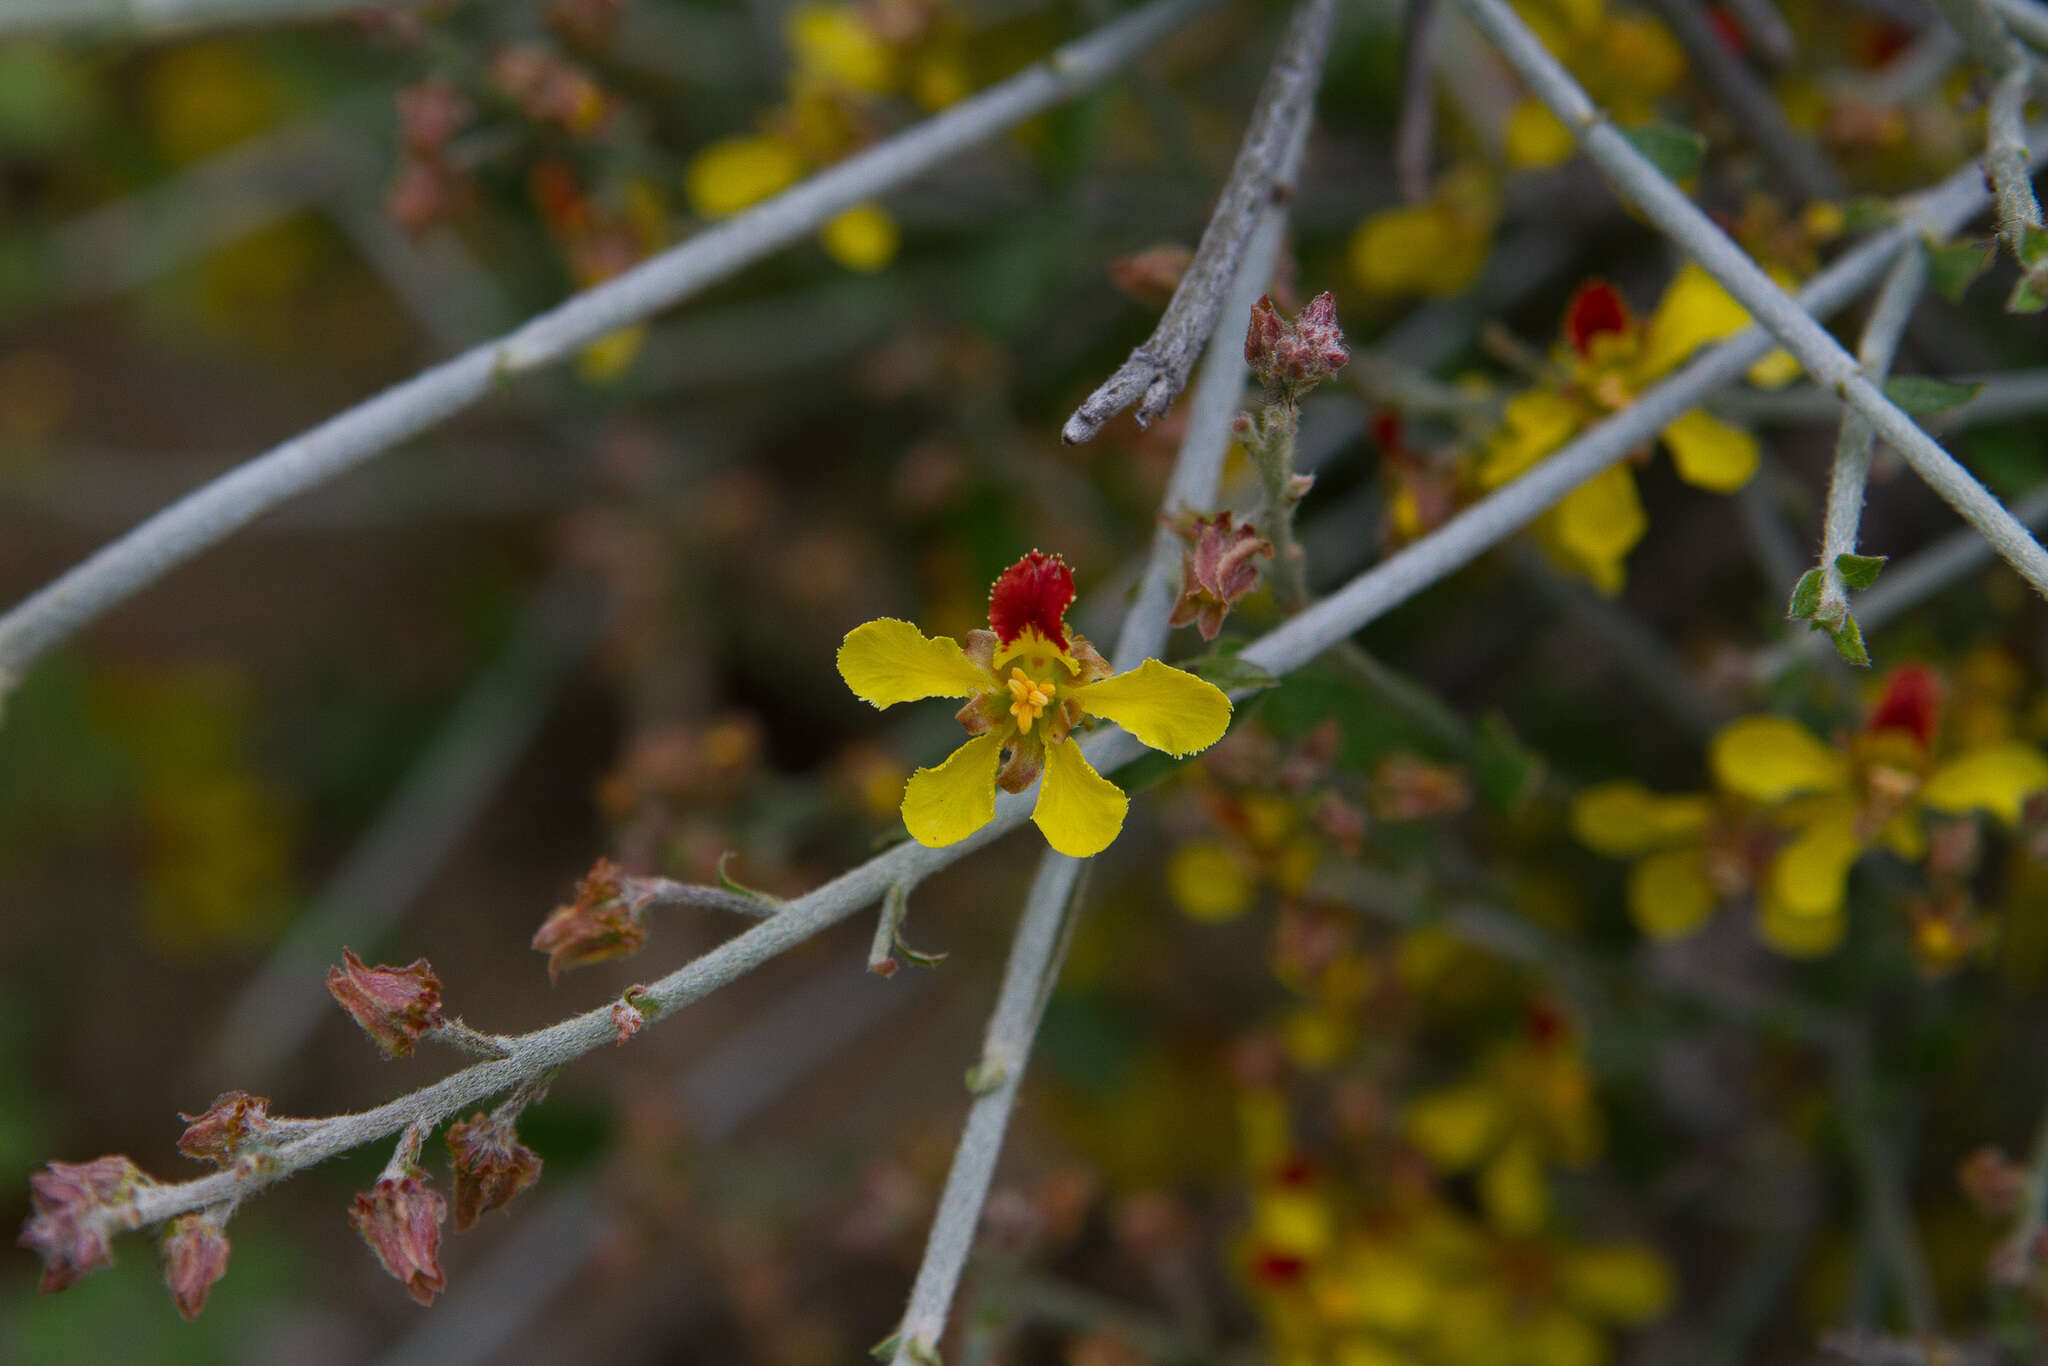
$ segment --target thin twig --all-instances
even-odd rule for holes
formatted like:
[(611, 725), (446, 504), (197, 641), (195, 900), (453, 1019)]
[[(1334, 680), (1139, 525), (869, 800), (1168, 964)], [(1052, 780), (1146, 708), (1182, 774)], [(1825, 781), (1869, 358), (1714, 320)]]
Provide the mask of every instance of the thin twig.
[[(1845, 412), (1838, 436), (1827, 501), (1821, 557), (1822, 593), (1815, 620), (1837, 627), (1849, 616), (1848, 589), (1838, 563), (1839, 556), (1855, 554), (1865, 491), (1875, 443), (1871, 424), (1859, 410)], [(1858, 344), (1858, 357), (1868, 377), (1882, 385), (1891, 367), (1901, 338), (1927, 281), (1926, 251), (1916, 247), (1903, 252), (1885, 282)]]
[(2022, 60), (1997, 78), (1987, 107), (1987, 136), (1985, 164), (1995, 190), (1999, 236), (2017, 257), (2029, 230), (2042, 228), (2042, 210), (2033, 186), (2024, 127), (2024, 110), (2033, 75), (2029, 64)]
[(1992, 8), (2020, 40), (2036, 49), (2048, 50), (2048, 8), (2034, 0), (1990, 0)]
[(1262, 209), (1272, 201), (1288, 149), (1310, 117), (1328, 50), (1336, 0), (1302, 0), (1283, 35), (1230, 174), (1192, 260), (1153, 333), (1069, 418), (1060, 435), (1067, 445), (1090, 441), (1110, 419), (1136, 403), (1138, 423), (1146, 426), (1165, 413), (1184, 388), (1198, 358), (1220, 325), (1224, 301)]
[(1436, 0), (1407, 0), (1403, 45), (1401, 102), (1394, 140), (1395, 181), (1402, 198), (1412, 203), (1427, 200), (1430, 190), (1436, 114), (1434, 70), (1431, 57), (1432, 37), (1435, 28)]
[(1461, 0), (1461, 4), (1547, 106), (1575, 135), (1620, 192), (1688, 253), (1791, 352), (1812, 377), (1864, 412), (1879, 435), (1900, 452), (1921, 478), (1983, 534), (2038, 592), (2048, 595), (2048, 554), (1995, 497), (1862, 373), (1855, 359), (1647, 159), (1590, 101), (1583, 90), (1504, 0)]
[(1751, 45), (1762, 59), (1773, 67), (1787, 66), (1796, 57), (1796, 40), (1790, 27), (1772, 0), (1727, 0), (1727, 7)]
[(279, 503), (390, 448), (476, 402), (510, 378), (568, 357), (589, 343), (672, 305), (809, 234), (832, 216), (911, 179), (1103, 81), (1219, 0), (1154, 0), (1150, 5), (1055, 52), (1050, 58), (569, 300), (509, 334), (443, 362), (249, 461), (163, 510), (0, 617), (0, 694), (50, 647), (168, 571)]
[[(1976, 390), (1974, 395), (1955, 407), (1926, 416), (1925, 422), (1930, 431), (1941, 434), (2048, 412), (2048, 369), (2024, 369), (1988, 374), (1959, 374), (1949, 378)], [(1714, 411), (1746, 426), (1837, 423), (1845, 408), (1838, 396), (1814, 386), (1800, 386), (1775, 392), (1743, 388), (1727, 391), (1709, 405)]]
[[(362, 0), (9, 0), (0, 7), (0, 37), (35, 34), (84, 33), (97, 36), (162, 37), (210, 26), (303, 21), (333, 18), (363, 7)], [(425, 0), (384, 0), (384, 8), (421, 4)]]
[(1650, 0), (1651, 7), (1673, 32), (1692, 63), (1720, 97), (1719, 102), (1786, 189), (1801, 199), (1834, 200), (1846, 195), (1846, 183), (1814, 144), (1789, 125), (1774, 95), (1714, 28), (1699, 0)]
[(1871, 1229), (1887, 1262), (1913, 1336), (1925, 1342), (1939, 1338), (1940, 1324), (1928, 1268), (1897, 1167), (1897, 1156), (1883, 1137), (1893, 1126), (1882, 1123), (1876, 1109), (1870, 1039), (1864, 1030), (1845, 1034), (1832, 1050), (1850, 1144), (1863, 1188)]

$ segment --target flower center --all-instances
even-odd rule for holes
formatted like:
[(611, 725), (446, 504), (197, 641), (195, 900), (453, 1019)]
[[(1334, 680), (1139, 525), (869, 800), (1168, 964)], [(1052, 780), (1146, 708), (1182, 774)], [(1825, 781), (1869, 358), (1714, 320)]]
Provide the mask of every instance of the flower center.
[(1013, 667), (1007, 685), (1013, 699), (1009, 712), (1016, 720), (1020, 734), (1028, 734), (1035, 722), (1051, 702), (1056, 689), (1052, 681), (1036, 681), (1027, 676), (1021, 668)]

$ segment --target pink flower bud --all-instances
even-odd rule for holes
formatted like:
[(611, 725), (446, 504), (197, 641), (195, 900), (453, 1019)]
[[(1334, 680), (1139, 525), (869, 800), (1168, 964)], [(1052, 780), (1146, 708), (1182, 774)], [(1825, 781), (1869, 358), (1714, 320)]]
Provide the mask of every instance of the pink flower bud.
[(626, 875), (620, 865), (601, 857), (578, 883), (576, 902), (555, 908), (531, 940), (533, 949), (549, 954), (548, 968), (551, 981), (564, 969), (630, 955), (641, 949), (647, 936), (641, 917), (652, 895), (643, 883)]
[(417, 1039), (440, 1023), (441, 984), (424, 957), (403, 968), (387, 966), (368, 967), (350, 949), (344, 948), (344, 965), (330, 969), (327, 982), (329, 991), (389, 1058), (409, 1055)]
[[(446, 1139), (453, 1158), (455, 1181), (454, 1215), (456, 1231), (468, 1230), (484, 1213), (505, 1206), (522, 1190), (539, 1179), (543, 1163), (538, 1155), (518, 1142), (513, 1122), (478, 1112), (472, 1119), (450, 1126)], [(637, 1016), (623, 1001), (619, 1005)]]
[(35, 1252), (45, 1263), (40, 1288), (45, 1294), (65, 1289), (87, 1274), (111, 1265), (110, 1237), (118, 1228), (131, 1227), (136, 1191), (153, 1183), (124, 1156), (112, 1155), (81, 1164), (51, 1163), (30, 1177), (32, 1214), (23, 1226), (17, 1245)]
[(616, 1036), (616, 1044), (621, 1046), (644, 1027), (645, 1018), (637, 1008), (626, 1000), (613, 1002), (611, 1014)]
[(1330, 377), (1348, 363), (1349, 355), (1336, 315), (1334, 297), (1326, 291), (1310, 301), (1292, 321), (1283, 319), (1273, 305), (1270, 296), (1263, 296), (1253, 308), (1246, 336), (1245, 353), (1249, 369), (1264, 382), (1297, 396)]
[(222, 1166), (230, 1165), (239, 1150), (246, 1145), (260, 1143), (272, 1124), (266, 1110), (268, 1100), (240, 1091), (230, 1091), (218, 1097), (206, 1111), (197, 1116), (179, 1113), (188, 1126), (176, 1145), (186, 1156), (201, 1160), (210, 1160)]
[(439, 1229), (447, 1214), (446, 1202), (416, 1169), (405, 1176), (383, 1176), (370, 1192), (356, 1195), (349, 1212), (349, 1219), (390, 1275), (400, 1281), (419, 1304), (431, 1305), (436, 1295), (445, 1289), (445, 1279), (438, 1262)]
[(212, 1286), (224, 1276), (229, 1261), (230, 1243), (219, 1224), (203, 1213), (183, 1215), (173, 1223), (161, 1241), (165, 1281), (183, 1318), (188, 1321), (194, 1320), (202, 1310)]
[(1227, 510), (1212, 517), (1196, 518), (1192, 524), (1192, 547), (1183, 554), (1183, 588), (1169, 620), (1172, 626), (1195, 624), (1205, 640), (1215, 640), (1231, 607), (1257, 587), (1263, 574), (1257, 560), (1273, 558), (1272, 543), (1258, 536), (1249, 523), (1233, 527), (1231, 513)]

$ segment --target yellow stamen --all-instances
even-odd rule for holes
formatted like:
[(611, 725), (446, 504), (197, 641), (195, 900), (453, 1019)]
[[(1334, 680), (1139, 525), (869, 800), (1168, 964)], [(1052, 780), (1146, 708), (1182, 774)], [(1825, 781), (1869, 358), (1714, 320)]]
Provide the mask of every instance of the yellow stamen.
[(1007, 685), (1013, 698), (1010, 712), (1016, 720), (1020, 734), (1028, 734), (1033, 724), (1051, 702), (1056, 687), (1052, 681), (1039, 682), (1031, 679), (1019, 668), (1013, 667)]

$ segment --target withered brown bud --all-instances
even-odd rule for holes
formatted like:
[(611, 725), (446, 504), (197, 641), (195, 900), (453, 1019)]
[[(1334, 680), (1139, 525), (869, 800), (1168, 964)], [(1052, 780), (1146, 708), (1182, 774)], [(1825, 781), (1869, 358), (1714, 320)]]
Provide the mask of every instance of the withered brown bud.
[(408, 150), (425, 155), (438, 154), (470, 118), (472, 111), (469, 103), (450, 81), (443, 77), (432, 77), (399, 89), (395, 99), (401, 141)]
[(445, 1288), (445, 1279), (438, 1262), (440, 1227), (447, 1215), (447, 1201), (428, 1184), (425, 1175), (414, 1170), (411, 1174), (382, 1177), (370, 1191), (355, 1196), (348, 1218), (385, 1268), (422, 1305), (429, 1305)]
[(1456, 766), (1432, 763), (1412, 754), (1396, 753), (1383, 760), (1372, 774), (1369, 796), (1372, 814), (1380, 820), (1394, 822), (1413, 821), (1453, 815), (1465, 809), (1471, 802), (1473, 792), (1464, 771)]
[(271, 1125), (267, 1110), (268, 1100), (242, 1091), (230, 1091), (219, 1096), (206, 1111), (198, 1115), (179, 1113), (188, 1126), (176, 1145), (186, 1156), (199, 1160), (210, 1160), (222, 1166), (230, 1165), (240, 1149), (249, 1144), (262, 1142)]
[(45, 1294), (65, 1289), (86, 1275), (111, 1265), (110, 1237), (117, 1229), (131, 1227), (136, 1191), (153, 1184), (126, 1156), (112, 1155), (81, 1164), (53, 1162), (30, 1177), (31, 1215), (25, 1222), (16, 1244), (37, 1254), (45, 1264), (39, 1287)]
[(365, 965), (350, 949), (344, 948), (344, 964), (330, 969), (327, 984), (332, 995), (389, 1058), (408, 1055), (419, 1038), (441, 1023), (441, 984), (424, 957), (403, 968)]
[(203, 1308), (211, 1289), (226, 1273), (231, 1244), (219, 1224), (205, 1213), (193, 1213), (176, 1219), (161, 1240), (165, 1281), (183, 1318), (189, 1321), (196, 1319)]
[(1183, 554), (1182, 592), (1171, 613), (1170, 624), (1176, 627), (1194, 623), (1205, 640), (1215, 640), (1231, 607), (1257, 587), (1262, 575), (1259, 559), (1272, 559), (1274, 552), (1270, 541), (1258, 536), (1250, 524), (1233, 525), (1232, 514), (1227, 510), (1213, 516), (1195, 518), (1189, 534), (1193, 545)]
[(576, 901), (554, 909), (531, 940), (533, 949), (549, 954), (549, 979), (554, 980), (562, 970), (633, 954), (643, 947), (647, 935), (641, 918), (652, 894), (611, 860), (600, 858), (578, 884)]
[(456, 1231), (468, 1230), (485, 1213), (505, 1206), (521, 1191), (541, 1177), (542, 1158), (518, 1142), (512, 1121), (478, 1112), (472, 1119), (451, 1126), (446, 1137), (453, 1160), (455, 1184), (454, 1214)]
[(1270, 296), (1263, 296), (1253, 308), (1244, 344), (1248, 367), (1261, 381), (1298, 395), (1331, 377), (1350, 360), (1337, 319), (1333, 295), (1327, 291), (1314, 297), (1293, 320), (1284, 319), (1274, 306)]
[(1113, 261), (1108, 268), (1111, 284), (1121, 293), (1148, 307), (1165, 307), (1192, 262), (1193, 252), (1185, 245), (1169, 243), (1158, 245)]

